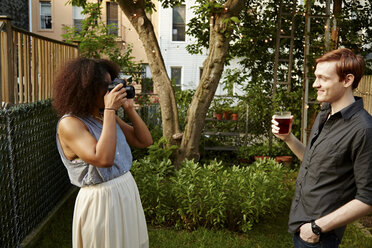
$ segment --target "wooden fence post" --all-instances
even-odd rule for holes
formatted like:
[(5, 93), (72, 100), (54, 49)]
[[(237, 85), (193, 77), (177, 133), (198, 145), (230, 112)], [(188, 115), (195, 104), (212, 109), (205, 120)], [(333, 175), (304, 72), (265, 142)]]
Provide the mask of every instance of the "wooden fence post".
[(14, 76), (13, 70), (14, 70), (12, 42), (13, 39), (11, 22), (11, 18), (7, 16), (0, 16), (0, 29), (1, 65), (0, 72), (1, 76), (0, 87), (0, 101), (2, 102), (15, 103), (14, 89), (15, 85), (13, 74)]

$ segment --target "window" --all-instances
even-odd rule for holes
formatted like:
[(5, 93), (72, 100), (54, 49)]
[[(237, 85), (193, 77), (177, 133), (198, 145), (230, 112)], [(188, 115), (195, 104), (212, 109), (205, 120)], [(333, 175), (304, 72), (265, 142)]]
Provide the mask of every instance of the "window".
[(41, 1), (40, 4), (40, 28), (43, 29), (52, 29), (52, 23), (51, 6), (51, 2), (49, 1)]
[(107, 11), (107, 25), (113, 24), (109, 31), (108, 30), (109, 34), (119, 35), (118, 34), (118, 4), (115, 2), (108, 2), (106, 3)]
[(172, 82), (175, 82), (176, 87), (181, 87), (181, 73), (182, 67), (171, 67), (171, 78)]
[(180, 5), (180, 6), (173, 8), (173, 19), (172, 24), (173, 22), (172, 29), (172, 40), (175, 41), (185, 41), (185, 8), (186, 10), (185, 5)]
[(83, 9), (82, 7), (73, 6), (73, 24), (77, 31), (78, 32), (80, 32), (82, 28), (82, 20), (84, 20), (84, 15), (80, 13), (84, 10)]

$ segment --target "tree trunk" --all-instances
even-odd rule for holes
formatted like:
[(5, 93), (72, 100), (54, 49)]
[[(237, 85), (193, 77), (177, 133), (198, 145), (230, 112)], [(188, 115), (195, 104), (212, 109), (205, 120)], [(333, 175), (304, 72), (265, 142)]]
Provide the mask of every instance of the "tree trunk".
[(165, 65), (162, 56), (154, 30), (152, 23), (148, 19), (144, 11), (144, 1), (142, 0), (137, 1), (125, 0), (118, 0), (117, 2), (137, 32), (141, 41), (142, 41), (146, 53), (153, 79), (156, 92), (159, 96), (159, 101), (161, 109), (162, 117), (163, 136), (172, 144), (177, 144), (177, 140), (172, 137), (179, 137), (180, 132), (178, 115), (176, 101), (173, 87), (166, 71)]
[(227, 55), (230, 39), (233, 28), (230, 26), (226, 27), (223, 21), (239, 14), (248, 0), (228, 0), (222, 10), (211, 17), (209, 48), (209, 55), (204, 63), (201, 81), (197, 89), (187, 113), (185, 132), (182, 136), (179, 127), (179, 122), (174, 90), (168, 77), (158, 43), (151, 23), (146, 16), (144, 10), (144, 0), (118, 0), (119, 5), (136, 30), (144, 46), (157, 93), (159, 94), (159, 100), (162, 112), (163, 136), (173, 144), (177, 144), (181, 137), (182, 139), (179, 150), (178, 149), (175, 164), (180, 165), (184, 158), (191, 159), (199, 159), (199, 145), (201, 133), (204, 126), (205, 117), (216, 90), (224, 68), (225, 59)]
[(337, 23), (337, 21), (341, 15), (342, 11), (342, 0), (334, 0), (333, 9), (333, 17), (334, 15), (333, 23), (331, 31), (331, 38), (333, 49), (337, 49), (338, 48), (338, 44), (339, 32), (340, 29)]
[(205, 121), (205, 117), (219, 83), (224, 67), (225, 59), (228, 53), (228, 51), (232, 28), (225, 26), (222, 21), (234, 16), (238, 16), (246, 1), (232, 0), (234, 1), (227, 1), (222, 12), (211, 17), (209, 47), (209, 54), (203, 65), (203, 71), (200, 83), (195, 93), (187, 113), (185, 128), (180, 148), (179, 149), (175, 163), (178, 167), (185, 158), (190, 159), (199, 160), (199, 145), (201, 136)]

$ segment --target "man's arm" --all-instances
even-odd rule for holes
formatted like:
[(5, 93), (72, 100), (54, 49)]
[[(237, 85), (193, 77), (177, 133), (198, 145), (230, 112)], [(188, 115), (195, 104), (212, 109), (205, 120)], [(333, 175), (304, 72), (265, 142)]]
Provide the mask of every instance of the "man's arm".
[[(314, 221), (320, 227), (322, 232), (328, 232), (342, 226), (344, 226), (372, 212), (372, 206), (366, 204), (359, 200), (354, 199), (336, 210)], [(307, 223), (302, 225), (300, 229), (300, 237), (305, 241), (312, 243), (319, 241), (319, 236), (315, 235), (312, 231), (311, 224)]]
[(304, 156), (306, 146), (298, 139), (291, 133), (290, 133), (287, 139), (283, 140), (288, 146), (295, 155), (302, 161)]

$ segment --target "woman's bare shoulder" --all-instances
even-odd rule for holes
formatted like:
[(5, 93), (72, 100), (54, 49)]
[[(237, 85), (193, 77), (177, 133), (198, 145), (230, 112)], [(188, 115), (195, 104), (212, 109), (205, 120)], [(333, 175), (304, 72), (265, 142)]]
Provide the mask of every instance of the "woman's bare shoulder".
[(84, 122), (78, 118), (73, 116), (67, 116), (60, 120), (57, 131), (60, 137), (61, 136), (67, 138), (73, 136), (75, 136), (83, 131), (88, 131), (88, 129)]

